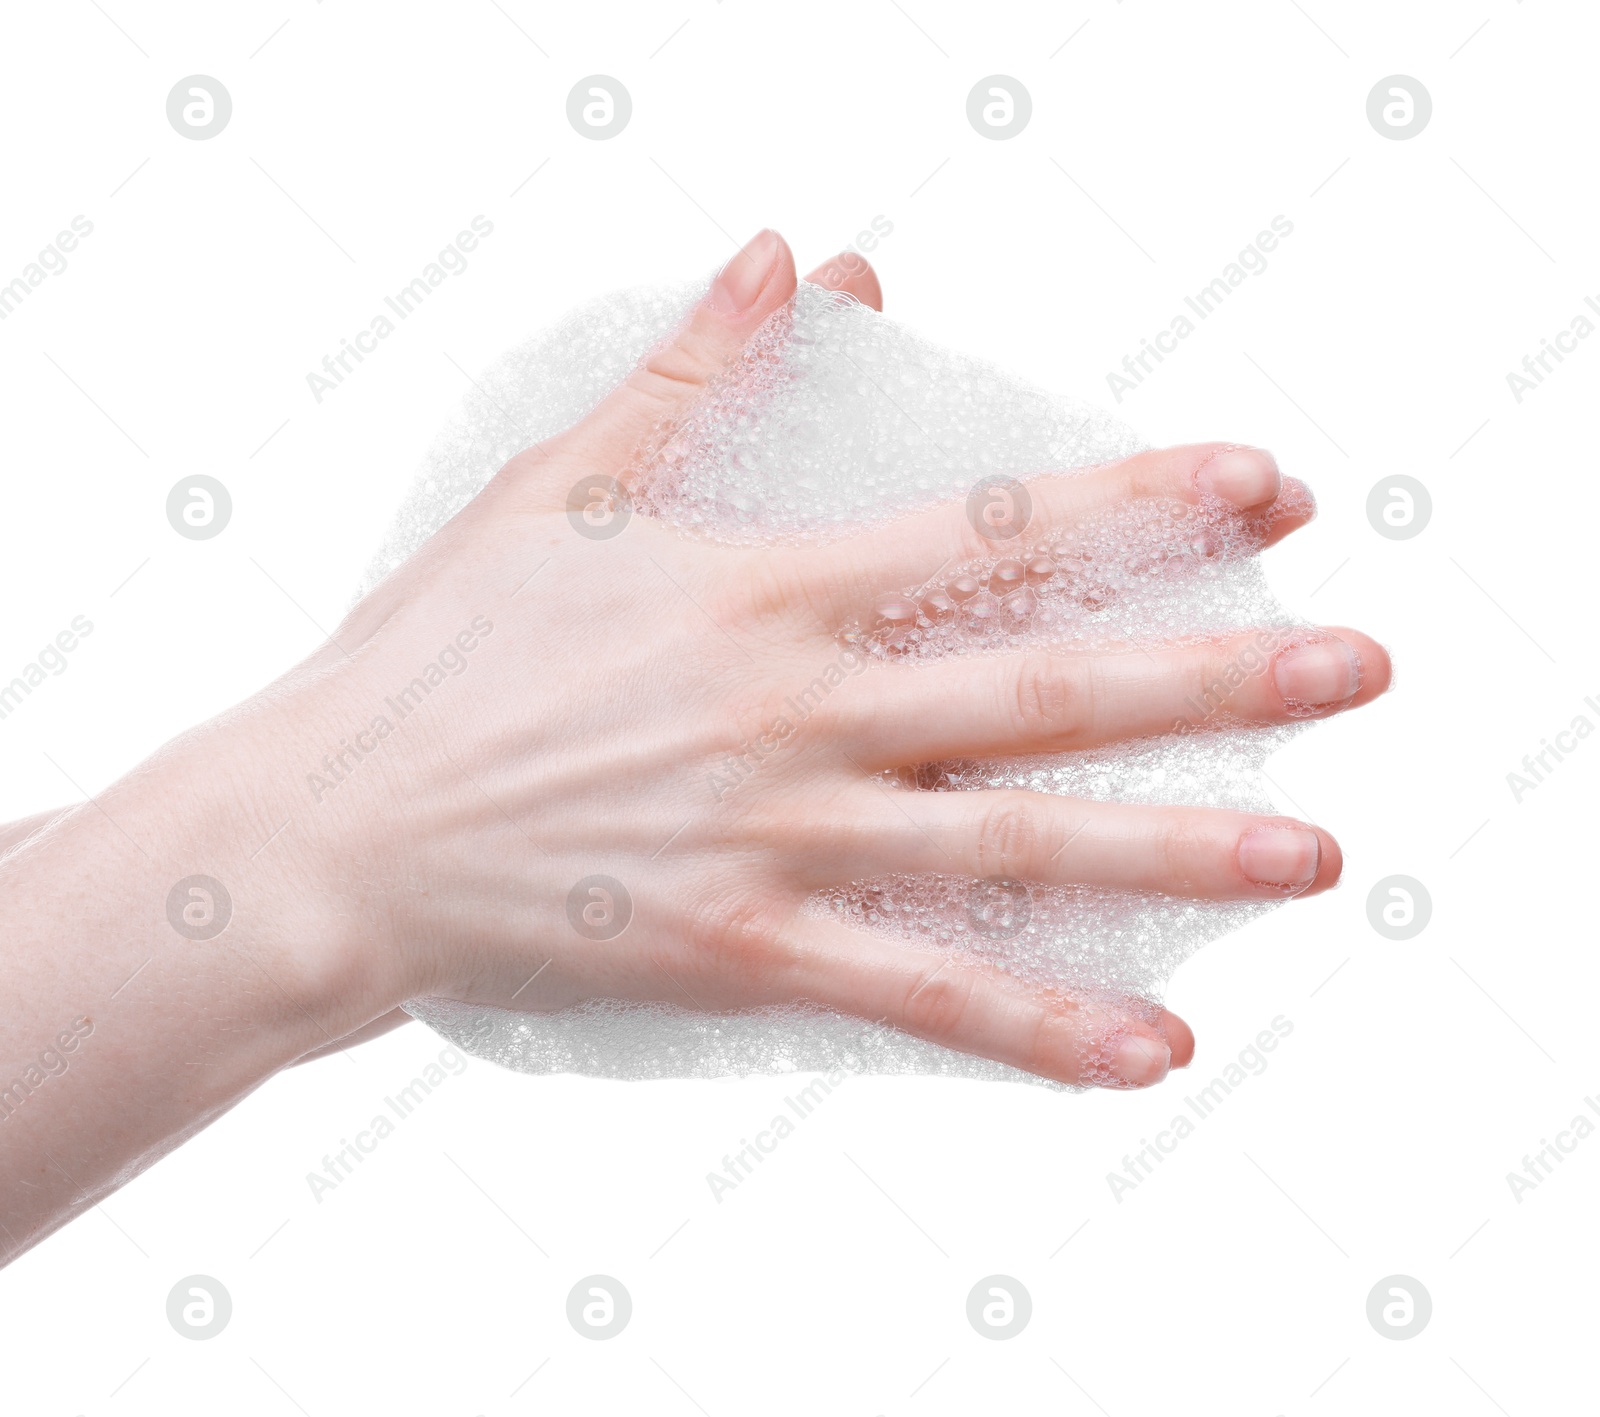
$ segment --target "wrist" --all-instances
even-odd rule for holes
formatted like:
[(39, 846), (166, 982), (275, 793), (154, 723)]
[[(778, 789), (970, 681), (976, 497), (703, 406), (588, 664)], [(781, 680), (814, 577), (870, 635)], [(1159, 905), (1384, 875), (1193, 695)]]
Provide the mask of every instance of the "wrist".
[(324, 1045), (394, 1008), (410, 995), (398, 952), (390, 948), (383, 901), (362, 865), (362, 824), (356, 802), (319, 801), (306, 782), (307, 745), (319, 741), (317, 726), (324, 716), (309, 694), (263, 697), (167, 745), (129, 778), (158, 838), (169, 893), (194, 876), (216, 883), (225, 896), (200, 882), (198, 896), (181, 889), (167, 901), (168, 923), (176, 934), (208, 935), (250, 961), (312, 1047)]

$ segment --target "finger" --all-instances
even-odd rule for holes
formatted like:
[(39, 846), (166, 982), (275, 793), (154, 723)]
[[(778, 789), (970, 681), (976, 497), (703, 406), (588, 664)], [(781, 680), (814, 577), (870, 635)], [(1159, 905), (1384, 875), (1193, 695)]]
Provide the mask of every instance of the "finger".
[(858, 253), (846, 250), (819, 266), (804, 278), (807, 282), (847, 293), (874, 310), (882, 312), (883, 304), (880, 282), (874, 268)]
[[(1238, 514), (1242, 529), (1263, 547), (1274, 543), (1315, 516), (1315, 502), (1305, 484), (1282, 476), (1270, 452), (1215, 442), (1150, 451), (1101, 467), (1040, 477), (1026, 483), (1030, 505), (1029, 517), (1013, 538), (1015, 546), (1032, 546), (1133, 501), (1156, 498), (1196, 504), (1209, 495)], [(810, 549), (803, 563), (815, 597), (840, 624), (879, 594), (896, 587), (939, 585), (938, 575), (967, 563), (1005, 557), (1014, 543), (985, 536), (971, 520), (965, 499), (948, 502), (821, 548)]]
[(576, 426), (558, 440), (562, 454), (574, 452), (621, 477), (631, 456), (657, 431), (686, 412), (710, 382), (736, 356), (751, 334), (796, 292), (795, 262), (787, 244), (775, 231), (762, 230), (726, 263), (705, 295), (673, 336), (650, 352), (624, 381)]
[(1171, 1065), (1174, 1069), (1187, 1067), (1192, 1061), (1195, 1048), (1195, 1039), (1192, 1029), (1181, 1017), (1168, 1011), (1162, 1010), (1159, 1026), (1171, 1049)]
[(1357, 631), (1272, 627), (1198, 645), (1109, 653), (1039, 651), (982, 658), (954, 657), (923, 664), (888, 664), (863, 677), (860, 691), (837, 699), (834, 724), (852, 758), (869, 768), (903, 766), (963, 757), (987, 758), (1082, 750), (1118, 741), (1241, 722), (1267, 724), (1329, 715), (1366, 704), (1388, 690), (1392, 664), (1382, 645)]
[(833, 871), (831, 884), (892, 874), (938, 874), (1051, 885), (1082, 885), (1208, 900), (1270, 900), (1317, 894), (1335, 885), (1342, 870), (1342, 854), (1331, 834), (1290, 818), (1199, 807), (1099, 802), (1022, 789), (912, 791), (864, 782), (833, 824), (825, 847), (807, 867), (820, 878)]
[(984, 1057), (1061, 1083), (1126, 1088), (1147, 1086), (1166, 1077), (1175, 1052), (1162, 1030), (1166, 1015), (1132, 1000), (1123, 1005), (1033, 988), (998, 971), (945, 954), (914, 948), (827, 920), (799, 917), (792, 928), (787, 986), (796, 997), (895, 1028), (962, 1053)]

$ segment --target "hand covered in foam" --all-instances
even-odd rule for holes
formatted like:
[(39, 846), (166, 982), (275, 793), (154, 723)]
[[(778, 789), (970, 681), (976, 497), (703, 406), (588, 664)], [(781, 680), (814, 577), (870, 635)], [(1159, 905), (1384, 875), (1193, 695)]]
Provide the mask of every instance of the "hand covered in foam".
[(1255, 777), (1261, 760), (1298, 722), (1365, 703), (1388, 687), (1388, 656), (1365, 635), (1299, 625), (1270, 598), (1254, 554), (1310, 517), (1310, 496), (1259, 450), (1212, 444), (1149, 452), (1101, 412), (1053, 398), (918, 339), (881, 318), (869, 270), (844, 283), (867, 303), (802, 282), (782, 239), (762, 232), (701, 292), (638, 292), (597, 305), (502, 360), (437, 447), (337, 642), (297, 677), (337, 723), (387, 723), (373, 759), (345, 754), (333, 803), (341, 825), (329, 889), (361, 925), (362, 978), (473, 1051), (525, 1070), (678, 1077), (819, 1067), (1037, 1077), (1062, 1084), (1149, 1085), (1189, 1059), (1193, 1035), (1158, 1003), (1170, 970), (1198, 945), (1287, 897), (1329, 888), (1341, 867), (1329, 834), (1270, 813)]

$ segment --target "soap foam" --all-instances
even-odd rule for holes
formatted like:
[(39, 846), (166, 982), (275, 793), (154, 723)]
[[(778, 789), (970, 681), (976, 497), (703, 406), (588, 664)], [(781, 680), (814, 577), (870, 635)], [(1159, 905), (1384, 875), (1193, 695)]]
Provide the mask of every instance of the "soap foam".
[[(794, 300), (774, 314), (686, 417), (645, 446), (629, 476), (637, 509), (697, 537), (748, 545), (828, 541), (969, 494), (978, 478), (1019, 482), (1121, 459), (1144, 446), (1104, 410), (1042, 392), (986, 363), (941, 349), (845, 296), (803, 283)], [(997, 542), (994, 556), (940, 570), (933, 585), (887, 587), (877, 612), (840, 627), (840, 640), (878, 659), (924, 660), (1045, 648), (1134, 650), (1269, 627), (1280, 645), (1308, 634), (1271, 596), (1256, 556), (1266, 527), (1220, 502), (1150, 499), (1112, 509), (1065, 534)], [(1154, 1019), (1170, 973), (1199, 947), (1275, 907), (1276, 901), (1198, 901), (1142, 892), (921, 876), (883, 878), (817, 894), (805, 908), (866, 930), (994, 964), (1028, 982), (1074, 993)], [(668, 1005), (599, 1000), (543, 1015), (424, 999), (405, 1006), (461, 1047), (516, 1070), (627, 1078), (696, 1077), (834, 1070), (1042, 1080), (809, 1004), (710, 1014)], [(434, 445), (362, 585), (363, 595), (461, 508), (512, 455), (576, 422), (677, 326), (706, 287), (635, 290), (589, 304), (496, 362)], [(1261, 783), (1261, 764), (1298, 726), (1245, 726), (1213, 711), (1203, 727), (1087, 751), (994, 762), (927, 765), (884, 776), (894, 790), (973, 791), (1010, 786), (1094, 800), (1274, 811)]]

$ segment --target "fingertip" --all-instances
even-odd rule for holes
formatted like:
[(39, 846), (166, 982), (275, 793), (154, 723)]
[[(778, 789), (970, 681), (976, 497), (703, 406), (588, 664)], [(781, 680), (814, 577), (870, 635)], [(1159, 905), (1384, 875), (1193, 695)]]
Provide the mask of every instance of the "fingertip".
[(1262, 547), (1271, 546), (1314, 520), (1318, 513), (1316, 499), (1309, 485), (1296, 478), (1284, 476), (1278, 496), (1265, 506), (1255, 511), (1249, 519), (1259, 537)]
[(1348, 644), (1357, 656), (1360, 665), (1361, 681), (1359, 690), (1348, 706), (1353, 707), (1362, 705), (1387, 692), (1393, 681), (1393, 660), (1387, 648), (1369, 635), (1347, 627), (1330, 627), (1329, 632)]
[(1273, 661), (1272, 680), (1287, 713), (1293, 718), (1316, 718), (1332, 716), (1366, 704), (1388, 691), (1393, 681), (1393, 664), (1387, 649), (1372, 637), (1348, 627), (1320, 627), (1308, 638), (1294, 641), (1278, 652)]
[(713, 281), (705, 300), (706, 307), (736, 327), (751, 329), (794, 295), (797, 285), (796, 268), (792, 251), (782, 236), (774, 230), (765, 228), (752, 237), (724, 266)]
[(677, 417), (729, 363), (766, 319), (794, 296), (797, 284), (793, 254), (779, 233), (768, 229), (758, 232), (724, 266), (679, 329), (648, 352), (627, 378), (563, 437), (588, 463), (619, 467), (634, 455), (645, 437)]
[(838, 254), (809, 273), (805, 278), (806, 282), (851, 295), (859, 302), (881, 313), (883, 306), (882, 292), (878, 275), (870, 263), (857, 252), (848, 250)]
[(1342, 851), (1335, 836), (1320, 827), (1296, 822), (1292, 824), (1294, 834), (1314, 838), (1316, 858), (1309, 882), (1288, 889), (1284, 892), (1289, 898), (1302, 899), (1322, 893), (1337, 886), (1342, 875), (1343, 863)]
[(1274, 504), (1274, 511), (1281, 517), (1297, 516), (1304, 522), (1308, 522), (1316, 517), (1318, 510), (1315, 495), (1309, 484), (1295, 477), (1285, 476), (1281, 480), (1280, 492)]
[(798, 283), (797, 267), (794, 255), (786, 240), (776, 231), (769, 232), (776, 243), (777, 253), (771, 280), (762, 294), (760, 304), (762, 318), (794, 296)]
[(1166, 1078), (1172, 1063), (1172, 1050), (1165, 1037), (1130, 1031), (1117, 1041), (1112, 1051), (1110, 1063), (1114, 1084), (1134, 1088), (1148, 1087)]
[(1337, 841), (1331, 834), (1320, 828), (1313, 828), (1317, 835), (1320, 847), (1320, 859), (1316, 875), (1311, 884), (1302, 894), (1307, 896), (1321, 893), (1336, 886), (1341, 878), (1343, 865), (1342, 851)]
[(1171, 1065), (1174, 1069), (1187, 1067), (1193, 1059), (1195, 1048), (1195, 1036), (1186, 1021), (1170, 1011), (1163, 1011), (1159, 1025), (1166, 1038), (1171, 1054)]
[(1194, 474), (1195, 487), (1201, 494), (1217, 497), (1243, 512), (1263, 508), (1279, 497), (1283, 482), (1276, 460), (1268, 450), (1246, 446), (1220, 445), (1202, 461)]

